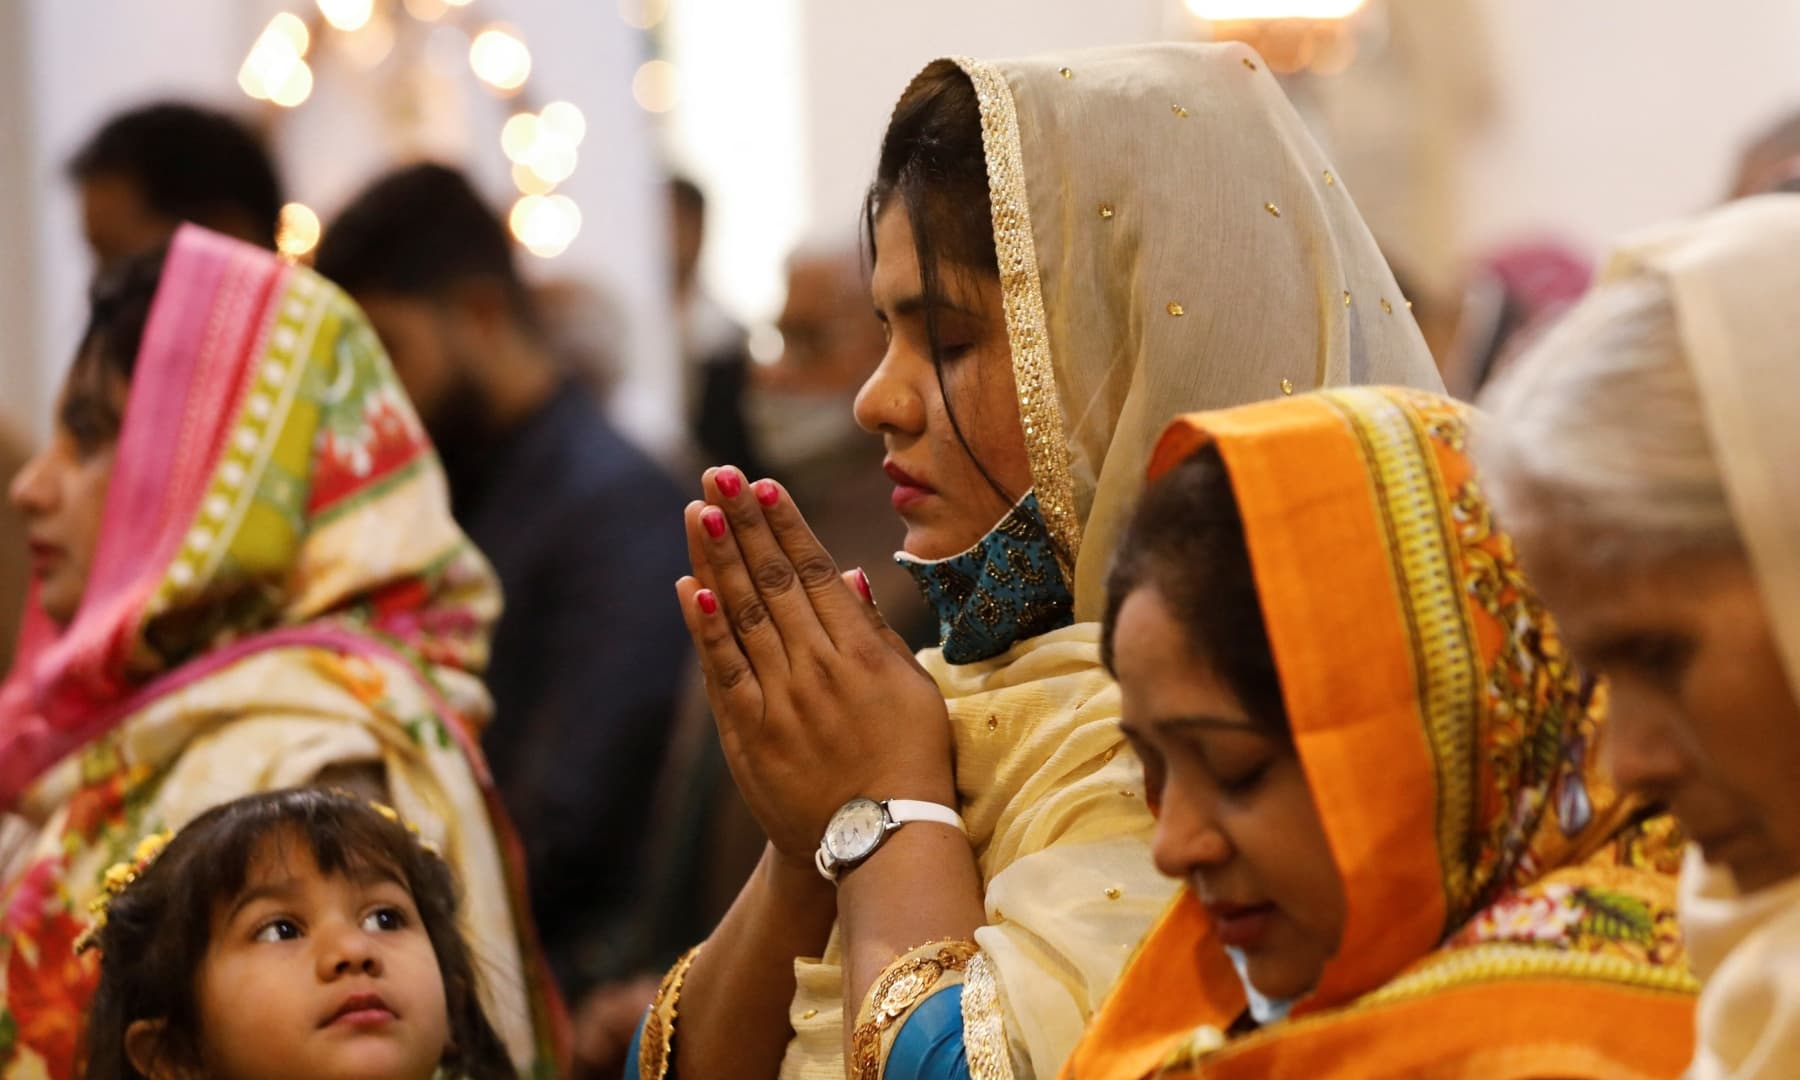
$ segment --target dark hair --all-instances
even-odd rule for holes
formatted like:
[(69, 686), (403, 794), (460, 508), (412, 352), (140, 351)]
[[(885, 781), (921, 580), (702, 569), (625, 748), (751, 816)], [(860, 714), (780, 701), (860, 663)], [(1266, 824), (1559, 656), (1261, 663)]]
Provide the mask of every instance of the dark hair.
[(1119, 613), (1128, 595), (1142, 587), (1154, 588), (1186, 633), (1189, 652), (1223, 681), (1252, 719), (1270, 730), (1286, 734), (1288, 726), (1279, 680), (1255, 583), (1242, 520), (1227, 470), (1215, 444), (1209, 444), (1151, 485), (1135, 509), (1118, 546), (1108, 580), (1102, 642), (1103, 663), (1114, 670), (1114, 637)]
[(93, 448), (117, 438), (124, 419), (111, 391), (111, 382), (116, 379), (131, 383), (148, 320), (161, 279), (167, 249), (158, 249), (121, 260), (97, 277), (90, 291), (90, 315), (68, 375), (68, 389), (63, 398), (60, 422), (83, 447)]
[(326, 229), (317, 252), (314, 269), (350, 293), (387, 292), (418, 299), (444, 300), (455, 286), (474, 280), (485, 280), (502, 286), (516, 316), (534, 331), (538, 326), (535, 310), (517, 266), (513, 242), (501, 217), (461, 172), (442, 164), (422, 163), (392, 171), (362, 190)]
[(150, 210), (176, 221), (193, 221), (216, 226), (221, 215), (238, 211), (255, 230), (254, 239), (273, 249), (285, 196), (266, 145), (254, 130), (228, 114), (190, 104), (165, 102), (134, 109), (111, 118), (72, 158), (67, 169), (73, 179), (84, 182), (106, 174), (127, 179), (139, 191)]
[(140, 877), (111, 901), (97, 943), (102, 953), (100, 984), (90, 1010), (85, 1075), (89, 1080), (137, 1080), (142, 1076), (127, 1054), (125, 1034), (132, 1023), (148, 1019), (164, 1021), (154, 1057), (177, 1067), (197, 1067), (201, 1060), (201, 1023), (195, 995), (197, 973), (208, 948), (212, 920), (219, 905), (228, 903), (245, 889), (253, 862), (275, 842), (303, 842), (322, 872), (335, 875), (369, 868), (392, 874), (413, 897), (446, 985), (450, 1042), (441, 1065), (448, 1075), (471, 1080), (517, 1076), (504, 1044), (482, 1010), (472, 955), (457, 926), (458, 890), (449, 865), (423, 847), (407, 828), (354, 795), (311, 788), (251, 795), (211, 809), (182, 829)]
[[(927, 68), (909, 87), (897, 105), (883, 139), (874, 180), (865, 197), (863, 217), (865, 240), (871, 259), (876, 255), (876, 222), (883, 211), (896, 202), (906, 210), (920, 270), (924, 325), (930, 353), (943, 388), (943, 362), (939, 317), (945, 298), (943, 271), (946, 264), (962, 272), (999, 276), (999, 263), (994, 239), (990, 192), (978, 97), (969, 76), (953, 63), (944, 60)], [(975, 455), (945, 393), (947, 410), (954, 434), (991, 488), (1010, 504), (1024, 493), (1007, 491)]]
[(674, 175), (668, 181), (668, 190), (675, 204), (680, 210), (703, 220), (707, 209), (707, 201), (703, 191), (697, 183), (686, 176)]

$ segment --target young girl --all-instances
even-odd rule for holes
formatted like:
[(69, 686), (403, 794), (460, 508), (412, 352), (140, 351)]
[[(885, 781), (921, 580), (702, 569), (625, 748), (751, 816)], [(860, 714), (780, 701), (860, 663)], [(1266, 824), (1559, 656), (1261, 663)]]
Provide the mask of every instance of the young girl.
[(102, 951), (101, 980), (90, 1017), (86, 1076), (92, 1080), (153, 1080), (198, 1075), (221, 1077), (354, 1077), (372, 1080), (427, 1080), (435, 1075), (471, 1080), (517, 1076), (505, 1046), (481, 1008), (472, 955), (457, 927), (457, 888), (447, 864), (418, 841), (392, 812), (343, 793), (301, 789), (258, 794), (221, 805), (199, 816), (162, 848), (154, 838), (139, 849), (137, 861), (110, 870), (90, 942)]

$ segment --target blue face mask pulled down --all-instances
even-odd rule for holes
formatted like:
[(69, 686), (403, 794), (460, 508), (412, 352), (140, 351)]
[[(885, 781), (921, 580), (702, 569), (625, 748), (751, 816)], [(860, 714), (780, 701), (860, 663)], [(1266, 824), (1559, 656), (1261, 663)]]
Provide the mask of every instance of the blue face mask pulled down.
[(968, 664), (1001, 655), (1020, 641), (1073, 624), (1073, 599), (1060, 568), (1034, 493), (1029, 493), (974, 546), (957, 555), (937, 560), (923, 560), (900, 552), (895, 561), (912, 574), (939, 621), (944, 659), (953, 664)]

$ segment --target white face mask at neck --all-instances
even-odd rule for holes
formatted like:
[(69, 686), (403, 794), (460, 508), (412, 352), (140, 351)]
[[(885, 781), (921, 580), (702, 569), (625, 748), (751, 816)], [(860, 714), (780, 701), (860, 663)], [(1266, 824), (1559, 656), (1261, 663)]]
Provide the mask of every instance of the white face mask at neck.
[(1258, 1025), (1263, 1027), (1285, 1020), (1295, 1003), (1295, 999), (1274, 1000), (1259, 992), (1253, 984), (1248, 973), (1246, 957), (1242, 951), (1228, 946), (1226, 950), (1237, 972), (1246, 994), (1249, 1012)]

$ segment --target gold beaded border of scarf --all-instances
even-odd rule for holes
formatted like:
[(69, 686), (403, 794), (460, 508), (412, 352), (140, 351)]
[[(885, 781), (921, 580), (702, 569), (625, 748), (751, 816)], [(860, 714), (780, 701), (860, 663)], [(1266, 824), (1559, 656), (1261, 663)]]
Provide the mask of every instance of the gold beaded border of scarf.
[(685, 978), (701, 947), (695, 946), (679, 958), (660, 983), (644, 1024), (639, 1051), (639, 1075), (642, 1080), (663, 1080), (670, 1068), (678, 1002)]
[(995, 66), (967, 56), (950, 58), (971, 79), (977, 95), (989, 181), (994, 237), (1021, 419), (1038, 505), (1057, 547), (1065, 577), (1072, 582), (1081, 539), (1064, 420), (1058, 394), (1027, 191), (1021, 136), (1015, 100), (1004, 74)]
[(1016, 1080), (1000, 1001), (997, 975), (991, 957), (985, 953), (978, 953), (968, 962), (964, 975), (962, 1010), (966, 1058), (972, 1080)]
[(963, 971), (978, 950), (972, 941), (953, 939), (931, 942), (908, 951), (883, 970), (865, 1000), (852, 1036), (848, 1076), (853, 1080), (880, 1080), (884, 1069), (883, 1038), (906, 1016), (937, 989), (947, 973)]
[(1471, 867), (1461, 848), (1474, 820), (1476, 703), (1481, 676), (1473, 624), (1463, 599), (1461, 569), (1443, 511), (1450, 501), (1432, 451), (1411, 408), (1378, 389), (1356, 388), (1325, 393), (1352, 431), (1373, 481), (1372, 488), (1407, 626), (1424, 731), (1431, 746), (1440, 795), (1437, 838), (1449, 914), (1467, 910), (1471, 891)]

